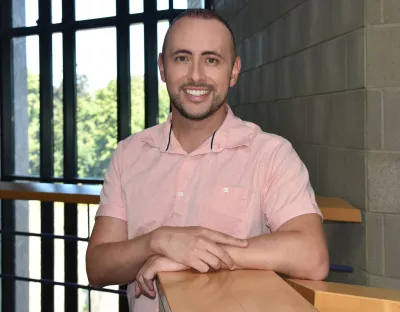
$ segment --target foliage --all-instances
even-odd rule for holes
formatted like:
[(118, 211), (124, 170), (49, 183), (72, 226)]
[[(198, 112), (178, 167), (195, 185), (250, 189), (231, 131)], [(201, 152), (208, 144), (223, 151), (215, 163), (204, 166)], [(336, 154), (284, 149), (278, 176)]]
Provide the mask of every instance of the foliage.
[[(115, 149), (117, 144), (117, 88), (115, 80), (110, 81), (107, 86), (91, 93), (89, 89), (89, 83), (86, 76), (79, 76), (77, 82), (77, 136), (78, 176), (102, 178), (108, 166), (111, 156)], [(29, 127), (28, 131), (29, 157), (29, 173), (33, 175), (39, 175), (40, 157), (39, 117), (40, 111), (39, 75), (28, 74), (28, 105)], [(62, 176), (63, 170), (63, 94), (62, 83), (54, 88), (54, 107), (53, 116), (54, 138), (54, 176)], [(144, 76), (133, 76), (131, 80), (131, 132), (136, 133), (144, 129), (145, 114), (144, 109)], [(169, 114), (169, 97), (164, 83), (159, 82), (159, 122), (164, 122)]]

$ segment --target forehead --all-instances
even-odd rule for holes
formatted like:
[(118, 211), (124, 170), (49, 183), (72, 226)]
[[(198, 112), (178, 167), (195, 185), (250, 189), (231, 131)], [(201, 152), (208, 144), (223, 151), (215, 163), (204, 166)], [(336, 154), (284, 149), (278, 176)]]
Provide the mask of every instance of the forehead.
[(173, 51), (183, 49), (188, 50), (195, 53), (205, 51), (217, 51), (223, 55), (229, 52), (229, 48), (231, 45), (231, 36), (229, 30), (220, 22), (216, 20), (206, 20), (199, 18), (192, 18), (184, 17), (176, 22), (171, 28), (168, 37), (167, 51)]

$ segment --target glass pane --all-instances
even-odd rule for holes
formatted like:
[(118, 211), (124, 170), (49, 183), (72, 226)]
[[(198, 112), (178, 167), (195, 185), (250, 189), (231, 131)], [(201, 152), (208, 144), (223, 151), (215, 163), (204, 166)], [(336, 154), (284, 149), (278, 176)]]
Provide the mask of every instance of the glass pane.
[[(78, 244), (78, 284), (83, 285), (89, 285), (86, 272), (86, 266), (85, 259), (86, 251), (88, 243), (86, 242), (79, 241)], [(78, 311), (81, 312), (88, 311), (88, 307), (89, 295), (88, 291), (83, 289), (78, 289)], [(80, 212), (79, 210), (78, 214), (78, 218), (79, 218)], [(98, 311), (93, 309), (92, 309), (92, 311)]]
[(54, 311), (59, 312), (64, 312), (65, 310), (65, 288), (62, 286), (54, 286)]
[(52, 10), (52, 23), (61, 23), (62, 21), (62, 0), (51, 0)]
[(132, 14), (143, 13), (144, 9), (143, 8), (143, 4), (144, 0), (130, 0), (129, 4), (130, 6), (130, 14)]
[(130, 26), (130, 54), (131, 70), (130, 68), (131, 76), (131, 129), (132, 133), (138, 133), (144, 129), (145, 117), (144, 104), (145, 106), (144, 93), (144, 28), (143, 24), (135, 24)]
[(15, 311), (41, 311), (41, 283), (22, 281), (15, 281), (16, 293), (16, 299), (17, 297)]
[(41, 237), (16, 236), (16, 255), (15, 259), (16, 263), (16, 275), (22, 277), (38, 279), (42, 278), (41, 277)]
[(187, 9), (200, 8), (204, 8), (205, 1), (203, 0), (174, 0), (174, 9)]
[(106, 17), (115, 16), (116, 12), (116, 0), (80, 0), (75, 2), (76, 4), (76, 20), (83, 20)]
[(39, 17), (38, 10), (38, 0), (12, 0), (12, 23), (13, 27), (24, 27), (37, 26), (37, 21)]
[(164, 10), (168, 10), (169, 8), (169, 0), (157, 0), (157, 10), (159, 11)]
[[(65, 282), (65, 274), (64, 268), (65, 264), (64, 257), (64, 239), (54, 239), (54, 280), (60, 282)], [(64, 203), (58, 202), (54, 202), (54, 234), (61, 236), (65, 234), (64, 229)], [(57, 296), (60, 300), (59, 302), (64, 300), (64, 292), (57, 294)]]
[[(97, 291), (91, 291), (90, 294), (90, 310), (93, 311), (99, 312), (118, 311), (119, 309), (119, 295), (120, 294)], [(112, 287), (105, 287), (108, 289), (112, 289), (116, 290), (118, 289), (117, 285)]]
[[(15, 263), (16, 275), (19, 276), (29, 278), (40, 279), (41, 273), (41, 238), (15, 235), (15, 242), (16, 252)], [(15, 201), (15, 209), (16, 219), (15, 221), (16, 231), (22, 232), (41, 233), (40, 206), (40, 202), (36, 201), (21, 201)], [(17, 311), (40, 311), (40, 284), (36, 283), (17, 283), (16, 287), (17, 305)], [(32, 298), (29, 300), (29, 295)]]
[(78, 177), (86, 177), (103, 178), (110, 161), (111, 156), (115, 149), (117, 144), (117, 105), (116, 82), (116, 33), (115, 28), (107, 28), (103, 29), (99, 29), (80, 31), (76, 34), (77, 46), (77, 125), (78, 173)]
[(63, 145), (63, 90), (62, 86), (63, 82), (63, 56), (62, 51), (63, 47), (62, 40), (62, 34), (58, 33), (53, 35), (53, 102), (54, 108), (53, 108), (54, 146), (54, 161), (53, 168), (55, 177), (62, 177), (63, 175), (64, 158)]
[(39, 40), (38, 36), (31, 36), (27, 37), (13, 38), (13, 56), (14, 60), (13, 65), (14, 90), (13, 91), (14, 97), (15, 153), (15, 174), (20, 175), (39, 175), (40, 171), (40, 157), (39, 120), (40, 107), (39, 84)]
[[(161, 79), (160, 73), (158, 71), (158, 85), (159, 107), (159, 123), (163, 123), (167, 120), (170, 110), (170, 101), (166, 86), (166, 85)], [(162, 53), (162, 47), (165, 36), (169, 26), (169, 21), (159, 21), (157, 25), (158, 43), (158, 53)]]

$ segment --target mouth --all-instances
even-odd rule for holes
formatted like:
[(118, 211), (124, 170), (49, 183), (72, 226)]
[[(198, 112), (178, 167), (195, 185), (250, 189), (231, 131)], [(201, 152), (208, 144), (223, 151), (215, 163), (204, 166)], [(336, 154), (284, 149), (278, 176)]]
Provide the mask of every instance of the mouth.
[(189, 89), (184, 89), (184, 92), (189, 95), (196, 97), (201, 97), (210, 93), (212, 91), (208, 89), (191, 89), (187, 88)]

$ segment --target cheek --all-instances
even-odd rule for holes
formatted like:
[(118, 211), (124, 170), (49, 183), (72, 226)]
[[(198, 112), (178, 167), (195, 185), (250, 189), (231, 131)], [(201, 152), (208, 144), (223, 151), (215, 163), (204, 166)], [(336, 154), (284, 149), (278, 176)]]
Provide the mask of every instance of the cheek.
[(178, 70), (174, 70), (174, 71), (166, 73), (165, 78), (166, 76), (166, 79), (167, 85), (173, 88), (179, 88), (179, 86), (186, 82), (186, 75)]

